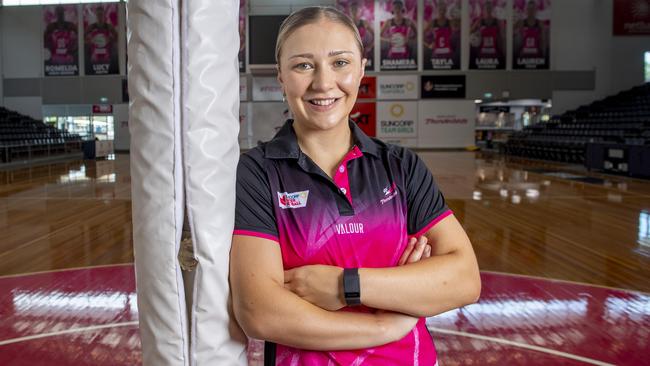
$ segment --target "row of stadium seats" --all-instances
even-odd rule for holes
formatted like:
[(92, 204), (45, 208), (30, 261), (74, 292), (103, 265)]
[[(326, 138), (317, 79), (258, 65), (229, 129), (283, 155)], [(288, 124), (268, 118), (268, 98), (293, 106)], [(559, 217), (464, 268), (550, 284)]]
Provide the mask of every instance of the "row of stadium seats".
[(630, 145), (650, 145), (650, 83), (639, 86), (558, 116), (553, 117), (550, 121), (526, 127), (521, 131), (512, 134), (505, 145), (505, 152), (510, 155), (580, 164), (585, 163), (585, 155), (588, 144), (598, 143)]
[(79, 135), (60, 130), (36, 120), (13, 111), (0, 107), (0, 162), (9, 162), (17, 160), (27, 160), (35, 158), (52, 156), (62, 154), (81, 151), (81, 144), (82, 140)]

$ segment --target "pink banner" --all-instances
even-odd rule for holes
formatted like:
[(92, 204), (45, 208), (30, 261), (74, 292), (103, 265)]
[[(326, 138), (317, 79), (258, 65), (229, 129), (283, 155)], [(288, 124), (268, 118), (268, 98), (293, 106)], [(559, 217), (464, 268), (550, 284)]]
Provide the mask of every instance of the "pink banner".
[(367, 60), (366, 66), (366, 70), (374, 70), (375, 61), (374, 58), (374, 47), (375, 31), (373, 26), (375, 17), (375, 7), (374, 0), (337, 0), (336, 4), (337, 8), (352, 18), (356, 25), (360, 35), (364, 48), (364, 56)]
[(44, 72), (45, 76), (75, 76), (79, 74), (78, 46), (78, 14), (76, 5), (58, 5), (56, 6), (43, 6), (43, 10), (44, 32), (43, 36), (44, 44)]
[(550, 47), (549, 34), (551, 14), (551, 0), (513, 0), (513, 16), (514, 20), (513, 33), (513, 69), (549, 69), (549, 59)]
[(118, 8), (117, 4), (85, 4), (83, 8), (84, 40), (85, 70), (86, 75), (98, 75), (119, 74), (118, 40), (117, 26), (118, 24)]
[(460, 69), (461, 21), (461, 0), (425, 0), (423, 19), (424, 23), (423, 38), (423, 68), (426, 70), (439, 70)]
[(470, 52), (469, 69), (506, 69), (506, 47), (507, 17), (507, 0), (469, 0), (470, 36)]
[(417, 44), (417, 0), (382, 0), (378, 2), (378, 12), (377, 16), (380, 21), (381, 53), (381, 59), (380, 70), (417, 70), (418, 49)]
[(246, 72), (245, 64), (246, 66), (246, 21), (247, 17), (246, 6), (246, 0), (240, 0), (239, 15), (239, 28), (240, 44), (238, 57), (239, 63), (239, 72)]

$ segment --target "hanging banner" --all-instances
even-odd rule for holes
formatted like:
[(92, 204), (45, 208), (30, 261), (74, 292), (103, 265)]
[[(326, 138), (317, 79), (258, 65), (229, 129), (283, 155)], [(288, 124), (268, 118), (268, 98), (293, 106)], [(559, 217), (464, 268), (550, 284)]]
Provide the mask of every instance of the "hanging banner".
[(364, 76), (360, 82), (359, 91), (356, 99), (376, 99), (376, 76)]
[(381, 60), (380, 70), (417, 70), (417, 50), (417, 0), (382, 0), (378, 2), (378, 17), (381, 27), (380, 34), (381, 46), (380, 48)]
[(507, 0), (469, 0), (470, 38), (470, 52), (469, 69), (489, 69), (494, 70), (506, 68), (506, 47), (507, 17)]
[(238, 57), (239, 63), (239, 72), (245, 72), (246, 54), (246, 21), (247, 17), (246, 10), (246, 0), (240, 0), (239, 7), (239, 34), (240, 40)]
[(473, 101), (462, 100), (452, 100), (438, 101), (429, 100), (418, 102), (418, 116), (419, 120), (418, 129), (418, 148), (462, 148), (474, 145), (475, 133), (476, 108)]
[(461, 21), (461, 0), (425, 0), (423, 19), (424, 23), (423, 38), (423, 68), (426, 70), (439, 70), (460, 69)]
[(376, 103), (372, 102), (368, 103), (360, 102), (362, 103), (356, 103), (350, 113), (350, 117), (368, 136), (372, 137), (376, 137)]
[(253, 91), (252, 93), (253, 101), (282, 101), (283, 97), (282, 88), (278, 81), (276, 77), (253, 77)]
[(85, 75), (98, 75), (119, 74), (118, 48), (118, 34), (116, 28), (118, 24), (118, 9), (117, 4), (85, 4), (83, 8), (84, 41), (85, 71)]
[(550, 48), (549, 35), (551, 12), (551, 4), (550, 0), (513, 0), (513, 15), (514, 19), (513, 36), (513, 69), (549, 69), (549, 56)]
[(252, 135), (252, 130), (250, 127), (250, 121), (251, 107), (252, 103), (240, 103), (239, 115), (240, 129), (239, 127), (238, 141), (240, 149), (250, 149), (256, 146), (253, 144)]
[(398, 99), (418, 99), (418, 90), (417, 86), (418, 82), (418, 75), (388, 75), (386, 76), (381, 76), (377, 77), (378, 88), (377, 99), (387, 100)]
[(248, 83), (247, 78), (244, 74), (240, 76), (239, 85), (240, 86), (239, 93), (240, 100), (241, 102), (245, 101), (248, 101)]
[(364, 56), (367, 60), (365, 70), (374, 70), (375, 65), (374, 54), (374, 46), (375, 32), (373, 27), (375, 16), (375, 7), (374, 0), (336, 0), (336, 7), (350, 17), (355, 23), (359, 32), (364, 49)]
[(417, 117), (418, 107), (418, 102), (379, 102), (377, 105), (377, 137), (386, 142), (403, 146), (414, 147), (417, 145), (417, 127), (418, 121)]
[(614, 0), (613, 9), (613, 35), (650, 35), (650, 4), (648, 1), (630, 0)]
[(44, 76), (75, 76), (79, 74), (78, 39), (78, 13), (76, 5), (57, 5), (55, 6), (43, 6), (44, 33), (43, 35), (44, 43)]
[[(262, 103), (249, 103), (252, 108), (248, 110), (249, 116), (247, 120), (251, 125), (249, 131), (252, 131), (251, 140), (251, 147), (257, 146), (259, 143), (271, 140), (284, 124), (291, 116), (289, 109), (285, 103), (268, 102)], [(242, 113), (240, 109), (240, 114)]]

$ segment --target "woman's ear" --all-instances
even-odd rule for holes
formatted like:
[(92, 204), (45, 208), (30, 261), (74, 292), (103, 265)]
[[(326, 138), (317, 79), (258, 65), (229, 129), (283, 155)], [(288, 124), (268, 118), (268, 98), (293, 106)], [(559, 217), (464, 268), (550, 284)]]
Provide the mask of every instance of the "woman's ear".
[(361, 77), (362, 79), (365, 75), (365, 69), (368, 59), (366, 58), (362, 58), (361, 67)]
[(278, 64), (276, 64), (277, 78), (277, 79), (281, 86), (283, 84), (282, 75), (281, 76), (280, 65)]

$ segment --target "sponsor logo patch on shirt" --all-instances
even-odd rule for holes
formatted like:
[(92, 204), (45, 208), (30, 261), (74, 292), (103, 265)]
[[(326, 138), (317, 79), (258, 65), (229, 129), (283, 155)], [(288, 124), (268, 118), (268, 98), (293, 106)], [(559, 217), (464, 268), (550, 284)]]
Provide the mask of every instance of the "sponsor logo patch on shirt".
[(278, 196), (279, 207), (283, 209), (293, 208), (297, 208), (306, 207), (309, 193), (308, 189), (304, 191), (290, 193), (284, 192), (277, 192)]
[(383, 190), (384, 197), (379, 201), (382, 205), (388, 202), (394, 198), (397, 194), (396, 184), (394, 182), (392, 185), (385, 188)]

